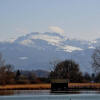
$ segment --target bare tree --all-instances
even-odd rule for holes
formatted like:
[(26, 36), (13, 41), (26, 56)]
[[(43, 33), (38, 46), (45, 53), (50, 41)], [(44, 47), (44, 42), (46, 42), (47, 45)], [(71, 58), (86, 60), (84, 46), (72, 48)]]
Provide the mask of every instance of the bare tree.
[(55, 69), (57, 64), (61, 62), (61, 60), (59, 59), (55, 59), (57, 60), (54, 60), (50, 62), (49, 63), (50, 67), (49, 65), (49, 69), (50, 71), (54, 71), (54, 69)]
[(6, 65), (1, 53), (0, 54), (0, 84), (4, 85), (7, 84), (14, 83), (14, 75), (13, 66), (11, 65)]
[(100, 47), (99, 47), (95, 49), (93, 54), (92, 57), (92, 68), (94, 69), (95, 73), (100, 71)]
[(82, 81), (83, 77), (82, 74), (79, 68), (79, 65), (75, 62), (72, 60), (66, 60), (62, 61), (56, 64), (53, 71), (51, 71), (50, 76), (51, 79), (67, 79), (71, 82), (82, 82), (83, 80)]
[(0, 54), (0, 67), (4, 66), (5, 62), (3, 58), (1, 52)]

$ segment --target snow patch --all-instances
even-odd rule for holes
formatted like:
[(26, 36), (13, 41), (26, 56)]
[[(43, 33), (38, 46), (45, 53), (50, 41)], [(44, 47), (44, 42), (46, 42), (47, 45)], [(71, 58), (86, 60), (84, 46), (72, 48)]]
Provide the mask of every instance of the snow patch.
[(91, 46), (90, 45), (89, 49), (95, 49), (95, 47)]
[(90, 42), (92, 43), (97, 43), (97, 41), (95, 40), (93, 41)]
[(24, 60), (28, 59), (28, 57), (19, 57), (20, 60)]
[(72, 52), (78, 50), (78, 51), (82, 50), (84, 50), (80, 48), (67, 45), (68, 46), (64, 46), (60, 47), (65, 51), (68, 52)]
[(34, 43), (32, 40), (28, 39), (26, 40), (24, 40), (20, 42), (20, 44), (24, 45), (28, 45), (27, 46), (31, 44), (35, 44)]

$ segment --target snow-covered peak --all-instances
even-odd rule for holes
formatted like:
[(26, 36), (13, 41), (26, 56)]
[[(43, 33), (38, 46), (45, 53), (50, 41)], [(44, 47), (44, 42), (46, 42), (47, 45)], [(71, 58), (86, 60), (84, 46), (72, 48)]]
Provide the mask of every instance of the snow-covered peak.
[(39, 33), (35, 32), (37, 33), (32, 33), (22, 37), (19, 37), (15, 42), (25, 45), (27, 45), (27, 46), (31, 44), (34, 45), (34, 40), (38, 39), (39, 40), (43, 40), (47, 42), (49, 44), (56, 46), (60, 45), (60, 43), (61, 43), (66, 39), (64, 37), (56, 33), (51, 33), (47, 32), (43, 33)]
[(33, 47), (37, 48), (41, 48), (43, 50), (49, 46), (51, 49), (54, 45), (57, 49), (62, 50), (68, 52), (72, 52), (77, 50), (78, 51), (85, 49), (91, 49), (89, 48), (93, 49), (94, 47), (94, 43), (96, 43), (96, 41), (88, 41), (76, 39), (72, 39), (68, 38), (67, 37), (57, 33), (52, 33), (48, 32), (42, 33), (37, 32), (33, 32), (24, 36), (22, 36), (15, 40), (14, 42), (22, 45)]

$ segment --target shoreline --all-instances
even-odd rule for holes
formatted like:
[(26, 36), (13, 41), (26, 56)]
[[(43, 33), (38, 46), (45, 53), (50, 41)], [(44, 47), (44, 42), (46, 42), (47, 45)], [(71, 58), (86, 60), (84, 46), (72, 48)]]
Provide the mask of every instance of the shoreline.
[[(51, 88), (51, 84), (17, 84), (13, 85), (0, 85), (0, 90), (50, 90)], [(69, 83), (68, 86), (68, 90), (100, 90), (100, 83)]]

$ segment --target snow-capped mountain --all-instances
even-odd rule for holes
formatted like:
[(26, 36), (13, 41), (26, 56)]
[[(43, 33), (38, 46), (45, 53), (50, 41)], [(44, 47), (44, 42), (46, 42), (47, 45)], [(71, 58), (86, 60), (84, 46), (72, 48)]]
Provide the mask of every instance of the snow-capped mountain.
[[(23, 36), (14, 41), (17, 43), (28, 46), (33, 47), (39, 48), (42, 47), (43, 48), (44, 46), (44, 50), (47, 46), (47, 45), (56, 46), (57, 48), (55, 49), (59, 50), (63, 50), (69, 52), (71, 52), (76, 50), (80, 51), (78, 50), (82, 50), (85, 48), (83, 47), (88, 47), (88, 42), (84, 41), (72, 40), (65, 38), (67, 37), (60, 36), (62, 35), (55, 33), (51, 33), (48, 32), (44, 33), (32, 33), (25, 36)], [(46, 46), (45, 44), (46, 42)], [(80, 47), (81, 45), (81, 49)]]
[(0, 52), (3, 53), (5, 59), (7, 63), (13, 64), (16, 68), (25, 69), (43, 69), (50, 70), (50, 62), (52, 62), (56, 60), (72, 59), (79, 63), (82, 71), (90, 71), (91, 73), (91, 56), (96, 46), (99, 46), (100, 40), (100, 39), (98, 39), (94, 41), (89, 41), (73, 39), (69, 39), (65, 36), (62, 35), (58, 33), (51, 33), (47, 32), (43, 33), (34, 32), (29, 34), (22, 36), (16, 39), (6, 42), (1, 42), (0, 45)]

